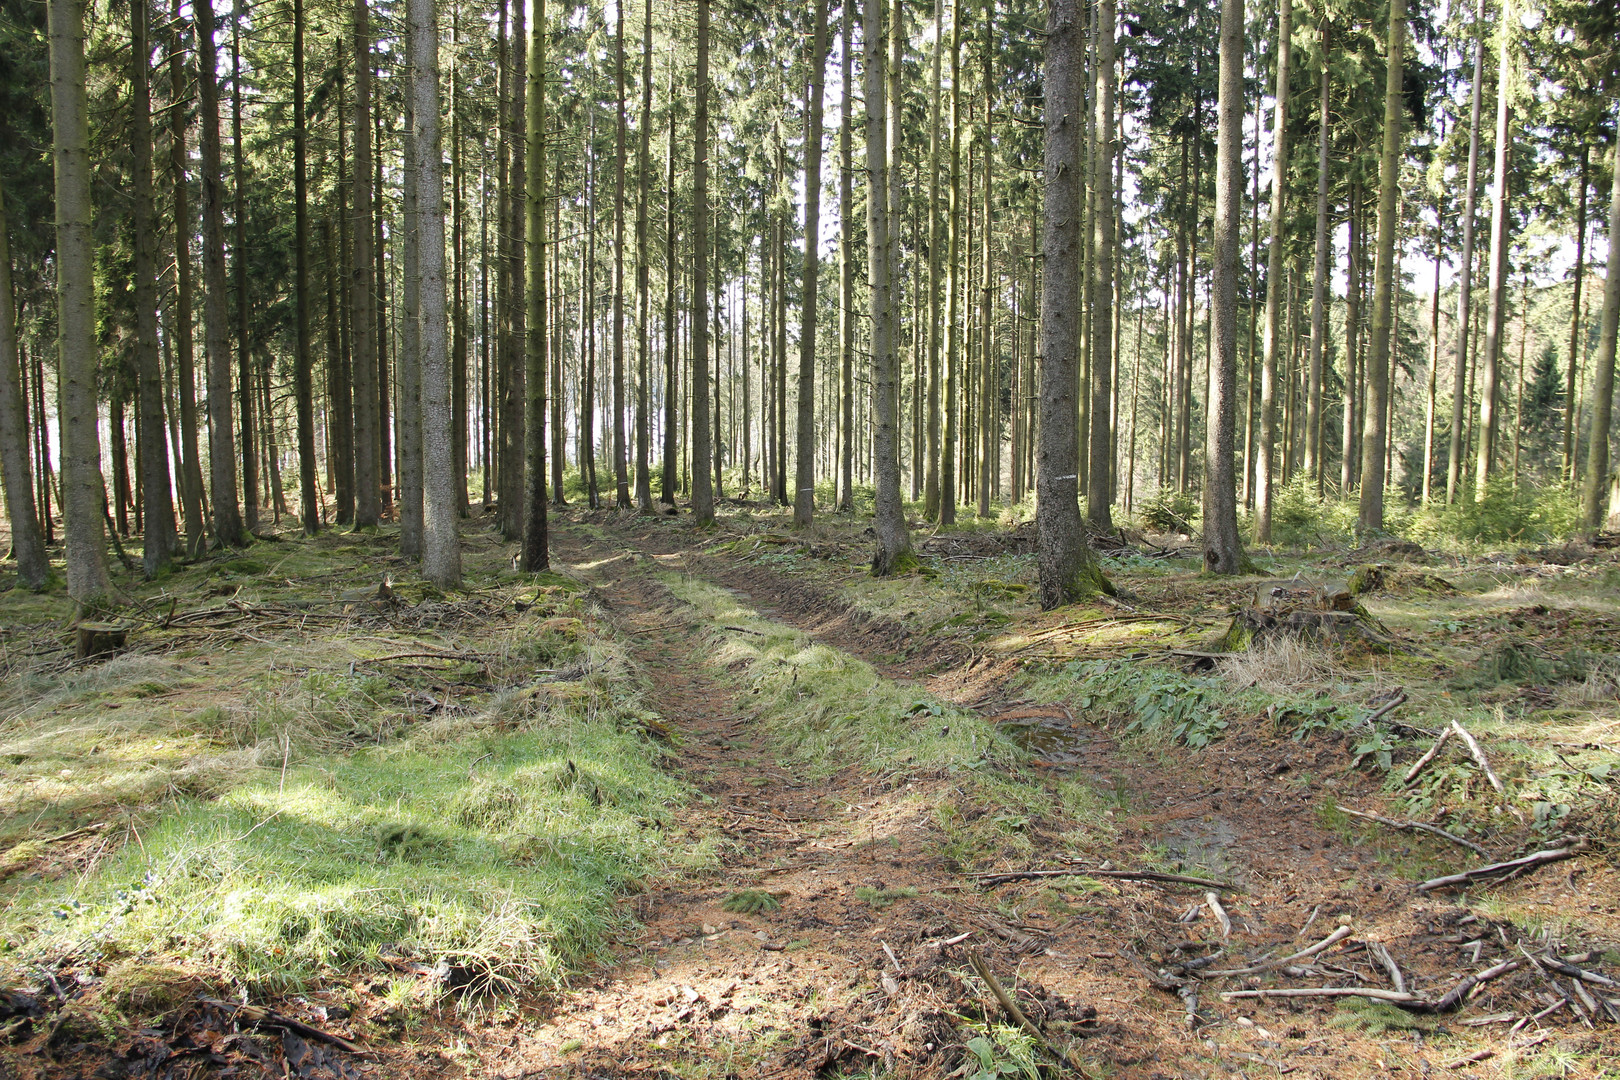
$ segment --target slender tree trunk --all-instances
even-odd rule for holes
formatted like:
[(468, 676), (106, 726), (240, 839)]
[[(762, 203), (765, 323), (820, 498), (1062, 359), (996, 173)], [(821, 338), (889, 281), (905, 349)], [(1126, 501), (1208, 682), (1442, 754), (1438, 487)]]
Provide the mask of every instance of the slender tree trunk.
[(839, 256), (840, 292), (840, 423), (838, 507), (839, 512), (852, 512), (855, 450), (854, 371), (854, 302), (855, 288), (854, 273), (852, 115), (853, 0), (841, 0), (841, 117), (839, 139), (840, 170), (839, 191), (840, 225)]
[(1081, 0), (1049, 0), (1046, 26), (1044, 68), (1044, 258), (1040, 320), (1040, 409), (1037, 458), (1037, 549), (1041, 607), (1048, 610), (1108, 588), (1088, 545), (1078, 502), (1078, 360), (1080, 340), (1079, 279), (1081, 260), (1081, 195), (1082, 87), (1086, 33)]
[(1467, 448), (1464, 435), (1469, 396), (1467, 392), (1468, 350), (1471, 328), (1471, 292), (1477, 207), (1479, 139), (1481, 125), (1484, 41), (1484, 0), (1477, 0), (1475, 14), (1475, 45), (1471, 97), (1469, 148), (1464, 198), (1462, 246), (1458, 264), (1458, 310), (1456, 332), (1452, 420), (1448, 455), (1446, 501), (1451, 505), (1461, 496), (1463, 461)]
[[(1114, 352), (1114, 260), (1115, 232), (1114, 149), (1116, 0), (1100, 0), (1096, 45), (1096, 89), (1093, 182), (1095, 195), (1093, 272), (1091, 286), (1091, 421), (1087, 492), (1087, 522), (1094, 531), (1106, 531), (1112, 528), (1113, 461), (1111, 412)], [(1241, 121), (1238, 136), (1241, 141)]]
[(321, 503), (317, 485), (314, 423), (313, 362), (310, 347), (310, 308), (307, 157), (307, 122), (305, 98), (304, 0), (293, 0), (294, 215), (295, 219), (294, 268), (295, 275), (294, 300), (295, 331), (294, 354), (294, 386), (300, 471), (300, 516), (305, 534), (313, 536), (320, 528)]
[(1330, 279), (1329, 270), (1332, 242), (1329, 226), (1330, 130), (1328, 49), (1329, 41), (1326, 19), (1319, 19), (1320, 61), (1318, 115), (1319, 126), (1316, 212), (1308, 386), (1306, 400), (1305, 470), (1319, 497), (1323, 489), (1323, 362), (1327, 334)]
[[(38, 591), (48, 584), (50, 576), (49, 560), (37, 512), (30, 461), (28, 410), (19, 360), (16, 306), (12, 287), (9, 230), (3, 194), (0, 189), (0, 465), (11, 531), (11, 555), (17, 561), (19, 581), (30, 590)], [(145, 63), (145, 53), (138, 45), (136, 53), (137, 62)], [(149, 546), (156, 522), (148, 522), (147, 533)], [(136, 40), (144, 42), (144, 19)], [(171, 509), (168, 526), (171, 536), (174, 528)], [(157, 432), (161, 447), (162, 432), (160, 423)]]
[(94, 266), (83, 8), (77, 0), (52, 0), (47, 4), (55, 187), (55, 249), (58, 285), (58, 399), (59, 441), (68, 593), (83, 611), (92, 607), (110, 588), (105, 559), (104, 491), (97, 417)]
[(232, 396), (232, 357), (229, 345), (229, 309), (226, 278), (219, 110), (213, 0), (199, 0), (194, 5), (198, 42), (198, 74), (202, 163), (205, 335), (210, 443), (210, 485), (215, 536), (221, 544), (242, 547), (247, 541), (238, 504)]
[[(677, 219), (675, 198), (674, 169), (677, 125), (672, 113), (669, 117), (665, 167), (666, 241), (664, 321), (665, 339), (663, 354), (664, 368), (664, 392), (661, 501), (674, 507), (678, 474), (679, 426), (678, 364), (677, 357), (678, 334), (676, 302), (677, 285), (680, 269), (677, 265)], [(673, 104), (675, 89), (675, 49), (672, 41), (670, 55), (670, 85), (668, 100)]]
[(1283, 245), (1285, 194), (1288, 164), (1288, 118), (1293, 0), (1279, 0), (1276, 45), (1273, 133), (1274, 148), (1272, 172), (1260, 404), (1259, 448), (1256, 463), (1255, 543), (1268, 545), (1271, 541), (1276, 459), (1277, 419), (1276, 396), (1284, 256)]
[(934, 38), (931, 57), (932, 73), (929, 127), (928, 217), (927, 236), (928, 265), (927, 326), (927, 442), (924, 490), (924, 517), (930, 521), (938, 520), (940, 505), (941, 401), (940, 372), (940, 292), (941, 242), (939, 216), (940, 206), (939, 177), (941, 154), (942, 41), (944, 0), (934, 0)]
[(1578, 358), (1581, 323), (1581, 300), (1584, 271), (1590, 145), (1583, 132), (1580, 153), (1576, 221), (1576, 250), (1572, 293), (1564, 423), (1562, 475), (1573, 488), (1575, 479), (1574, 469), (1576, 450), (1575, 446)]
[(1440, 351), (1440, 332), (1439, 313), (1441, 270), (1443, 246), (1443, 225), (1437, 200), (1437, 218), (1435, 234), (1434, 273), (1431, 301), (1431, 327), (1430, 360), (1426, 383), (1423, 472), (1421, 487), (1421, 501), (1425, 506), (1432, 500), (1432, 483), (1434, 459), (1437, 385), (1437, 373)]
[(635, 435), (636, 443), (635, 481), (635, 506), (643, 512), (651, 512), (649, 403), (650, 393), (650, 260), (648, 235), (650, 155), (650, 134), (653, 121), (652, 101), (653, 48), (652, 0), (643, 0), (641, 91), (641, 124), (637, 139), (637, 204), (635, 228), (637, 307), (637, 364)]
[(990, 515), (992, 482), (999, 443), (995, 433), (996, 396), (995, 383), (994, 332), (991, 300), (993, 283), (992, 232), (993, 180), (992, 95), (993, 91), (991, 61), (994, 8), (994, 0), (987, 0), (985, 7), (985, 33), (981, 50), (984, 105), (984, 189), (981, 201), (982, 220), (980, 269), (979, 428), (978, 514), (982, 518)]
[(887, 109), (889, 28), (885, 0), (865, 0), (863, 72), (866, 110), (868, 267), (873, 385), (875, 513), (874, 526), (878, 544), (872, 560), (872, 572), (880, 577), (905, 571), (913, 558), (901, 500), (897, 437), (895, 323), (891, 276), (889, 170)]
[(256, 445), (252, 365), (249, 330), (245, 251), (246, 247), (246, 180), (242, 134), (242, 80), (240, 30), (245, 17), (244, 0), (234, 0), (231, 36), (232, 72), (233, 200), (234, 232), (232, 266), (236, 304), (236, 361), (238, 385), (239, 436), (242, 461), (242, 525), (249, 535), (259, 528), (259, 466)]
[[(133, 257), (139, 424), (138, 447), (143, 508), (143, 570), (149, 579), (166, 567), (178, 545), (168, 453), (164, 435), (164, 397), (158, 333), (158, 293), (155, 263), (156, 233), (152, 178), (152, 134), (150, 112), (150, 49), (147, 0), (131, 5), (132, 49), (131, 143), (133, 154), (132, 210), (135, 237)], [(10, 330), (10, 285), (0, 281), (0, 322), (7, 323), (0, 336)], [(14, 336), (9, 349), (0, 341), (0, 377), (16, 366)], [(0, 238), (0, 272), (9, 275), (9, 263)], [(0, 233), (4, 233), (4, 212), (0, 207)], [(0, 417), (4, 416), (5, 403), (0, 402)]]
[[(396, 385), (400, 400), (397, 411), (398, 495), (401, 553), (409, 558), (419, 558), (423, 552), (424, 508), (422, 485), (423, 437), (421, 387), (421, 233), (423, 205), (419, 190), (421, 161), (416, 145), (417, 74), (413, 68), (418, 57), (414, 38), (419, 26), (408, 7), (405, 33), (403, 162), (401, 198), (403, 222), (401, 252), (403, 260), (401, 311), (401, 346), (396, 352)], [(436, 87), (432, 102), (437, 109)]]
[(463, 152), (464, 148), (461, 124), (462, 104), (460, 0), (454, 0), (451, 22), (452, 38), (448, 109), (450, 114), (451, 210), (450, 254), (452, 265), (450, 309), (451, 420), (452, 424), (454, 493), (457, 515), (464, 518), (469, 512), (468, 490), (470, 445), (469, 416), (468, 284)]
[(1342, 406), (1341, 476), (1340, 498), (1348, 498), (1354, 488), (1359, 471), (1356, 431), (1358, 403), (1361, 284), (1361, 261), (1362, 247), (1360, 239), (1362, 194), (1359, 177), (1353, 176), (1349, 185), (1346, 300), (1343, 398)]
[(1512, 140), (1510, 94), (1513, 75), (1511, 42), (1514, 35), (1505, 28), (1519, 17), (1512, 2), (1505, 2), (1498, 29), (1499, 49), (1495, 154), (1489, 265), (1489, 295), (1480, 381), (1479, 432), (1476, 463), (1475, 498), (1484, 498), (1489, 479), (1495, 470), (1500, 358), (1507, 303), (1509, 176), (1511, 144)]
[(614, 53), (616, 92), (615, 160), (613, 229), (614, 243), (613, 294), (613, 364), (612, 377), (614, 417), (612, 425), (616, 503), (621, 508), (632, 507), (627, 457), (627, 438), (625, 424), (627, 404), (625, 375), (624, 314), (624, 255), (625, 209), (624, 177), (627, 137), (624, 31), (625, 26), (624, 3), (616, 5), (616, 19)]
[(352, 261), (349, 293), (352, 349), (352, 388), (354, 396), (354, 524), (356, 528), (376, 527), (381, 515), (379, 463), (379, 418), (377, 384), (378, 362), (372, 184), (371, 50), (368, 0), (354, 0), (353, 17), (355, 92), (353, 127), (354, 155), (352, 174)]
[(186, 536), (186, 549), (194, 555), (200, 554), (205, 544), (205, 517), (202, 505), (202, 481), (195, 386), (190, 200), (186, 171), (189, 160), (186, 145), (186, 72), (181, 32), (181, 0), (174, 0), (170, 62), (171, 91), (170, 114), (170, 164), (172, 180), (175, 228), (175, 299), (172, 309), (174, 326), (169, 327), (176, 355), (182, 453), (180, 490)]
[[(1610, 474), (1609, 446), (1613, 402), (1617, 339), (1620, 327), (1620, 182), (1611, 183), (1611, 201), (1608, 229), (1608, 256), (1592, 396), (1592, 422), (1581, 502), (1582, 521), (1586, 529), (1594, 532), (1603, 527), (1615, 507), (1608, 505)], [(1613, 174), (1620, 177), (1620, 140), (1616, 140)]]
[(805, 156), (805, 218), (806, 224), (797, 409), (794, 525), (803, 527), (812, 523), (815, 503), (815, 417), (814, 406), (819, 268), (820, 199), (824, 76), (827, 26), (827, 0), (815, 0), (813, 36), (808, 78)]
[[(534, 0), (527, 71), (525, 192), (526, 196), (525, 237), (527, 250), (525, 380), (525, 444), (526, 450), (521, 563), (524, 570), (535, 573), (549, 567), (546, 456), (547, 331), (545, 147), (546, 0)], [(622, 254), (615, 275), (615, 343), (617, 480), (620, 505), (629, 505), (624, 456), (622, 393)], [(622, 235), (623, 84), (622, 79), (622, 7), (620, 19), (620, 178), (617, 182), (616, 226)], [(432, 0), (414, 0), (426, 6)], [(442, 226), (439, 244), (442, 251)]]
[(1383, 530), (1386, 474), (1386, 441), (1392, 340), (1396, 309), (1396, 234), (1400, 228), (1397, 200), (1402, 146), (1403, 72), (1407, 11), (1406, 0), (1391, 0), (1387, 46), (1387, 69), (1383, 140), (1380, 168), (1378, 229), (1374, 277), (1374, 301), (1370, 352), (1367, 363), (1367, 395), (1363, 433), (1359, 528), (1365, 534)]
[[(1243, 0), (1223, 0), (1220, 24), (1220, 62), (1211, 322), (1215, 338), (1208, 380), (1203, 507), (1204, 571), (1230, 575), (1244, 572), (1245, 560), (1237, 527), (1234, 449), (1237, 341), (1237, 282), (1242, 208)], [(1285, 175), (1286, 78), (1291, 0), (1281, 0), (1278, 109), (1274, 120), (1279, 164), (1274, 175), (1273, 217), (1268, 295), (1268, 330), (1265, 349), (1265, 365), (1275, 371), (1274, 333), (1269, 327), (1276, 317), (1275, 306), (1282, 283), (1280, 251), (1281, 186)], [(1262, 476), (1257, 486), (1257, 507), (1265, 505), (1270, 476)], [(1267, 391), (1262, 388), (1262, 462), (1267, 458), (1264, 411)]]
[(961, 358), (961, 316), (963, 283), (960, 263), (962, 239), (961, 230), (963, 215), (961, 184), (961, 50), (962, 0), (953, 0), (950, 51), (950, 130), (946, 257), (947, 262), (944, 435), (941, 464), (939, 522), (948, 525), (955, 523), (958, 498), (957, 484), (958, 398), (957, 376)]
[(709, 525), (715, 519), (710, 464), (714, 451), (711, 442), (710, 420), (708, 296), (709, 286), (709, 222), (708, 185), (710, 0), (697, 0), (696, 78), (693, 145), (694, 155), (692, 222), (693, 233), (692, 336), (692, 501), (694, 514), (699, 525)]

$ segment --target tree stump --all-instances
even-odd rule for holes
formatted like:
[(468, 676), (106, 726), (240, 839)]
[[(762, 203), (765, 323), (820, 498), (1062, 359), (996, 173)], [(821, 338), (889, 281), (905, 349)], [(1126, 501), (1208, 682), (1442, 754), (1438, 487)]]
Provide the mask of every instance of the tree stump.
[(1253, 605), (1237, 612), (1218, 646), (1224, 651), (1233, 652), (1249, 649), (1257, 642), (1287, 636), (1315, 642), (1362, 646), (1378, 652), (1393, 652), (1395, 643), (1388, 630), (1355, 599), (1348, 582), (1285, 581), (1263, 583), (1257, 587)]
[(107, 622), (82, 622), (76, 627), (75, 642), (75, 656), (80, 660), (113, 655), (126, 647), (128, 631), (127, 625)]

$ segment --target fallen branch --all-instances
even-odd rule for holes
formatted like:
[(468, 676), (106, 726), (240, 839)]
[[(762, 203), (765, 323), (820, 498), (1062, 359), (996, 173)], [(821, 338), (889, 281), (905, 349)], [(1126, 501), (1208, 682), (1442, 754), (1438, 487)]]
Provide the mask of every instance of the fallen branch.
[(1367, 951), (1384, 967), (1394, 989), (1399, 992), (1406, 992), (1407, 988), (1405, 979), (1397, 963), (1384, 943), (1370, 940), (1367, 944)]
[(1321, 987), (1317, 988), (1282, 988), (1230, 991), (1219, 994), (1223, 1000), (1250, 998), (1357, 997), (1388, 1001), (1404, 1006), (1428, 1003), (1412, 994), (1375, 988), (1343, 987)]
[(1009, 1018), (1038, 1042), (1061, 1063), (1067, 1065), (1083, 1078), (1088, 1076), (1079, 1064), (1055, 1045), (1038, 1025), (1029, 1019), (992, 973), (982, 956), (976, 950), (968, 953), (969, 962), (981, 979), (985, 981), (1003, 1011)]
[(1341, 926), (1333, 931), (1329, 936), (1313, 945), (1284, 957), (1237, 969), (1232, 969), (1210, 972), (1210, 977), (1238, 976), (1255, 974), (1281, 967), (1297, 960), (1308, 958), (1326, 950), (1352, 934), (1352, 929), (1347, 926)]
[(1484, 773), (1494, 789), (1501, 795), (1506, 795), (1505, 787), (1490, 765), (1483, 751), (1475, 739), (1457, 720), (1453, 719), (1450, 726), (1464, 742), (1468, 748), (1471, 755)]
[(1513, 860), (1497, 863), (1456, 874), (1433, 879), (1420, 883), (1417, 887), (1418, 891), (1425, 892), (1441, 888), (1466, 885), (1476, 881), (1498, 878), (1506, 880), (1525, 874), (1541, 866), (1571, 858), (1588, 847), (1584, 839), (1562, 848), (1545, 850)]
[(1231, 919), (1220, 903), (1218, 893), (1210, 891), (1205, 894), (1205, 901), (1221, 927), (1223, 938), (1230, 936), (1232, 929)]
[(1014, 881), (1066, 876), (1082, 876), (1192, 885), (1210, 889), (1237, 891), (1237, 886), (1228, 883), (1202, 878), (1151, 871), (1133, 871), (1073, 868), (1069, 869), (1036, 870), (996, 873), (984, 873), (972, 875), (983, 885), (991, 886)]
[(1401, 821), (1366, 812), (1359, 811), (1340, 805), (1336, 805), (1337, 810), (1351, 816), (1371, 820), (1403, 831), (1418, 830), (1427, 832), (1468, 848), (1484, 858), (1491, 858), (1491, 853), (1482, 847), (1461, 837), (1433, 825), (1419, 822)]
[(307, 1024), (269, 1009), (252, 1005), (238, 1004), (210, 998), (200, 998), (200, 1002), (226, 1012), (237, 1018), (244, 1019), (256, 1026), (263, 1025), (285, 1028), (303, 1036), (325, 1042), (351, 1053), (365, 1053), (364, 1048), (346, 1038)]
[(1403, 688), (1398, 688), (1393, 698), (1367, 717), (1364, 722), (1370, 727), (1409, 699)]
[(1452, 730), (1448, 727), (1443, 729), (1428, 751), (1417, 760), (1403, 777), (1402, 788), (1410, 786), (1416, 779), (1437, 757), (1439, 753), (1452, 734)]

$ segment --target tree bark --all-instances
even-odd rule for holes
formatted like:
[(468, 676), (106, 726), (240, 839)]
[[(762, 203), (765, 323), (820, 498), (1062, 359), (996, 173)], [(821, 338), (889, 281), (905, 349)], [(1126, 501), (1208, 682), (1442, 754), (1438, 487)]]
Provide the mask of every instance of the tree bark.
[[(521, 561), (523, 570), (536, 573), (549, 567), (546, 458), (547, 294), (545, 250), (545, 84), (546, 0), (534, 0), (527, 73), (526, 130), (526, 204), (525, 235), (527, 250), (525, 379), (526, 383), (525, 435), (524, 520)], [(618, 483), (621, 505), (628, 505), (628, 491), (623, 456), (622, 408), (617, 411)], [(622, 375), (622, 304), (616, 329), (616, 375)], [(616, 297), (622, 298), (622, 272), (616, 275)], [(617, 216), (622, 224), (622, 178), (619, 182), (621, 208)], [(621, 128), (622, 132), (622, 86), (621, 82)]]
[(840, 212), (839, 268), (840, 278), (840, 422), (838, 508), (840, 512), (853, 512), (854, 448), (855, 438), (854, 383), (854, 303), (855, 287), (854, 272), (852, 118), (852, 69), (854, 0), (841, 0), (841, 118), (839, 138), (840, 174), (839, 202)]
[(1367, 396), (1363, 429), (1359, 529), (1363, 534), (1381, 532), (1384, 522), (1387, 415), (1389, 396), (1391, 346), (1396, 309), (1395, 264), (1396, 234), (1400, 227), (1397, 202), (1402, 145), (1403, 71), (1407, 11), (1406, 0), (1391, 0), (1387, 47), (1387, 67), (1384, 126), (1380, 170), (1378, 228), (1374, 276), (1374, 301), (1370, 352), (1367, 362)]
[(294, 349), (294, 386), (300, 474), (300, 517), (305, 535), (315, 536), (321, 524), (321, 501), (317, 486), (314, 420), (313, 363), (310, 347), (310, 306), (307, 159), (307, 122), (305, 98), (304, 0), (293, 0), (293, 66), (294, 213), (295, 219), (294, 269), (295, 278), (294, 297), (295, 336)]
[(186, 537), (186, 550), (194, 555), (200, 554), (206, 542), (196, 401), (193, 326), (193, 302), (190, 199), (186, 171), (189, 160), (186, 145), (186, 75), (181, 27), (181, 0), (174, 0), (170, 60), (170, 160), (175, 228), (175, 299), (171, 309), (173, 324), (168, 330), (174, 344), (182, 455), (180, 489)]
[(1318, 115), (1319, 129), (1315, 235), (1306, 419), (1305, 470), (1319, 497), (1323, 489), (1323, 364), (1326, 341), (1332, 240), (1329, 225), (1330, 133), (1328, 33), (1325, 17), (1319, 23), (1320, 62)]
[[(423, 204), (419, 190), (421, 159), (416, 144), (418, 81), (415, 65), (419, 57), (414, 37), (419, 28), (414, 9), (407, 5), (405, 30), (404, 97), (402, 144), (403, 158), (401, 201), (403, 222), (398, 250), (402, 258), (400, 319), (401, 341), (396, 353), (395, 377), (398, 395), (396, 444), (398, 455), (398, 507), (401, 553), (408, 558), (420, 558), (423, 550), (423, 448), (421, 344), (421, 233)], [(437, 109), (437, 92), (433, 104)]]
[(694, 156), (692, 224), (693, 240), (692, 329), (692, 438), (692, 509), (699, 525), (712, 524), (714, 512), (710, 462), (713, 455), (710, 426), (708, 294), (709, 284), (708, 131), (710, 0), (697, 0), (696, 78), (693, 145)]
[(1475, 48), (1472, 80), (1469, 147), (1464, 197), (1462, 246), (1458, 264), (1458, 309), (1454, 358), (1452, 419), (1447, 470), (1446, 502), (1453, 504), (1461, 495), (1463, 461), (1466, 451), (1465, 434), (1468, 397), (1467, 391), (1468, 351), (1471, 329), (1471, 295), (1477, 210), (1479, 139), (1482, 112), (1484, 0), (1477, 0), (1475, 14)]
[(1584, 273), (1590, 147), (1587, 137), (1583, 132), (1579, 159), (1576, 222), (1576, 247), (1572, 294), (1564, 421), (1562, 475), (1574, 488), (1575, 444), (1578, 360), (1581, 323), (1581, 300)]
[[(0, 184), (0, 477), (3, 481), (11, 532), (11, 555), (17, 561), (19, 579), (25, 587), (38, 592), (49, 583), (50, 566), (34, 498), (30, 453), (28, 415), (19, 360), (16, 305), (13, 296), (9, 242), (9, 226), (4, 205), (3, 184)], [(172, 511), (168, 528), (173, 531)], [(160, 423), (157, 437), (163, 438)]]
[(349, 295), (354, 433), (354, 527), (373, 528), (379, 523), (381, 513), (378, 464), (379, 420), (377, 389), (377, 358), (372, 179), (371, 54), (368, 0), (355, 0), (353, 11), (355, 94), (353, 125), (352, 211), (352, 260)]
[(1510, 90), (1513, 78), (1511, 42), (1513, 35), (1507, 28), (1519, 17), (1511, 2), (1505, 3), (1498, 25), (1499, 59), (1489, 273), (1489, 294), (1479, 392), (1480, 397), (1475, 482), (1475, 499), (1485, 498), (1488, 480), (1495, 471), (1495, 453), (1502, 339), (1507, 303), (1509, 169), (1511, 145), (1511, 119)]
[(879, 577), (905, 571), (913, 559), (901, 502), (896, 409), (896, 365), (890, 267), (891, 256), (887, 104), (888, 22), (885, 0), (865, 0), (863, 69), (866, 113), (868, 266), (874, 418), (873, 449), (876, 548), (872, 560), (872, 572)]
[[(140, 0), (129, 8), (132, 31), (131, 109), (132, 205), (135, 238), (133, 256), (136, 345), (135, 349), (139, 420), (138, 447), (143, 511), (143, 570), (150, 579), (167, 566), (178, 545), (168, 453), (165, 441), (164, 398), (158, 331), (158, 294), (155, 263), (156, 235), (152, 174), (152, 135), (150, 111), (150, 47), (147, 0)], [(10, 304), (9, 282), (0, 282), (0, 304)], [(0, 273), (9, 272), (9, 262), (0, 251)], [(4, 346), (0, 344), (0, 370), (7, 366)], [(0, 318), (9, 323), (10, 306), (0, 309)], [(9, 366), (15, 368), (15, 342), (13, 338)], [(4, 231), (4, 213), (0, 208), (0, 232)]]
[(59, 441), (68, 593), (82, 611), (93, 607), (110, 588), (105, 559), (104, 491), (98, 430), (96, 375), (94, 260), (83, 9), (78, 0), (51, 0), (47, 6), (55, 183), (56, 259), (58, 282)]
[(616, 500), (620, 508), (632, 507), (628, 468), (625, 420), (627, 404), (625, 375), (624, 316), (624, 241), (625, 207), (624, 177), (627, 136), (624, 33), (625, 23), (623, 2), (616, 4), (615, 52), (616, 110), (613, 234), (614, 238), (613, 302), (613, 369), (612, 373), (614, 414), (612, 423)]
[(637, 364), (635, 435), (636, 445), (635, 480), (635, 506), (643, 512), (652, 511), (650, 479), (650, 259), (648, 234), (649, 214), (650, 134), (653, 120), (652, 103), (653, 54), (652, 49), (652, 0), (644, 0), (644, 16), (642, 32), (641, 123), (637, 139), (637, 204), (635, 228), (637, 307)]
[(1087, 522), (1094, 531), (1107, 531), (1112, 528), (1111, 507), (1114, 484), (1111, 413), (1114, 352), (1114, 260), (1115, 232), (1114, 149), (1116, 0), (1101, 0), (1097, 10), (1095, 132), (1093, 137), (1094, 245), (1091, 290), (1091, 396), (1087, 496)]
[[(1243, 0), (1223, 0), (1220, 24), (1220, 54), (1212, 296), (1213, 353), (1208, 377), (1203, 510), (1203, 563), (1205, 572), (1229, 575), (1243, 573), (1246, 567), (1236, 519), (1235, 430), (1237, 335), (1237, 281), (1240, 243), (1239, 225), (1242, 214)], [(1268, 281), (1268, 321), (1275, 316), (1273, 306), (1282, 283), (1280, 252), (1280, 192), (1286, 159), (1274, 174), (1273, 223), (1271, 265), (1275, 274)], [(1285, 88), (1290, 0), (1281, 0), (1282, 43), (1278, 59), (1279, 81)], [(1280, 90), (1276, 130), (1279, 157), (1283, 156), (1286, 88)], [(1266, 349), (1269, 365), (1275, 365), (1274, 334), (1268, 332)], [(1264, 501), (1266, 488), (1257, 487), (1257, 505)], [(1263, 426), (1261, 460), (1267, 457)]]
[(1048, 610), (1095, 593), (1106, 585), (1088, 545), (1078, 503), (1078, 432), (1079, 276), (1081, 259), (1080, 148), (1083, 123), (1081, 83), (1083, 77), (1085, 34), (1081, 0), (1049, 0), (1044, 63), (1044, 221), (1042, 243), (1044, 260), (1040, 320), (1040, 409), (1037, 458), (1037, 548), (1041, 606)]
[(955, 523), (958, 494), (957, 488), (958, 396), (957, 376), (961, 358), (962, 269), (960, 265), (962, 237), (961, 160), (961, 50), (962, 0), (953, 0), (950, 51), (950, 130), (946, 257), (947, 261), (944, 434), (941, 463), (939, 522), (947, 525)]
[(245, 18), (244, 0), (234, 0), (231, 36), (232, 77), (233, 200), (234, 232), (232, 254), (232, 274), (236, 301), (235, 325), (239, 436), (242, 466), (242, 508), (243, 528), (249, 536), (259, 529), (259, 465), (256, 434), (253, 366), (249, 336), (249, 311), (246, 277), (246, 179), (242, 130), (242, 75), (240, 37), (241, 25)]
[(827, 0), (815, 0), (813, 36), (808, 78), (805, 156), (805, 242), (797, 409), (794, 525), (802, 527), (812, 524), (815, 504), (815, 427), (814, 396), (818, 301), (821, 163), (824, 75), (827, 28)]
[[(1611, 201), (1608, 230), (1608, 257), (1592, 396), (1592, 424), (1581, 500), (1582, 520), (1586, 529), (1595, 532), (1606, 524), (1606, 517), (1616, 509), (1608, 504), (1610, 477), (1609, 445), (1613, 402), (1617, 337), (1620, 326), (1620, 182), (1611, 183)], [(1614, 174), (1620, 177), (1620, 140), (1616, 141), (1614, 157)]]
[(224, 546), (243, 546), (246, 542), (238, 501), (232, 395), (232, 358), (229, 342), (229, 308), (226, 282), (222, 171), (213, 0), (199, 0), (193, 6), (196, 19), (202, 174), (205, 336), (210, 444), (210, 492), (216, 540)]
[(1255, 468), (1255, 543), (1270, 544), (1275, 481), (1277, 425), (1276, 395), (1284, 260), (1283, 241), (1285, 196), (1288, 162), (1288, 119), (1293, 0), (1279, 0), (1276, 45), (1273, 133), (1274, 148), (1272, 174), (1260, 402), (1259, 448)]

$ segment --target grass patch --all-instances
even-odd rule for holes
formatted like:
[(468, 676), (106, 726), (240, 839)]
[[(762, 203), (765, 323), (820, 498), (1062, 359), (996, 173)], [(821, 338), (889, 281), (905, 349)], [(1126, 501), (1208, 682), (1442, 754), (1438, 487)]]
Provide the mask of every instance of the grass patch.
[(912, 887), (884, 888), (858, 887), (853, 891), (856, 898), (877, 910), (884, 910), (900, 900), (916, 898), (919, 894), (917, 889)]

